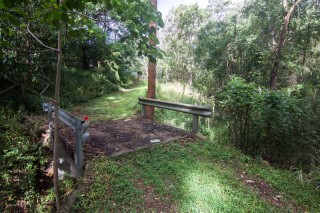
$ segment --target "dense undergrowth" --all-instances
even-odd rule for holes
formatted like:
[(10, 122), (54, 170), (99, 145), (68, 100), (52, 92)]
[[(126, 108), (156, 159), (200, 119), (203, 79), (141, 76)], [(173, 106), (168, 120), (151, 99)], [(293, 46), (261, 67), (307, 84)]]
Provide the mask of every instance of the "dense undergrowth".
[(288, 88), (280, 90), (271, 90), (260, 87), (253, 83), (246, 83), (243, 79), (236, 77), (232, 77), (222, 92), (217, 97), (218, 100), (216, 110), (217, 114), (216, 117), (222, 122), (226, 123), (227, 133), (230, 142), (247, 154), (263, 158), (276, 165), (287, 167), (294, 166), (309, 172), (311, 167), (315, 165), (318, 156), (316, 150), (319, 150), (320, 139), (319, 136), (320, 130), (318, 125), (319, 105), (319, 100), (317, 96), (317, 88), (312, 87), (311, 85), (307, 86), (300, 85), (294, 88)]
[[(134, 77), (129, 73), (122, 73), (120, 76), (119, 72), (108, 69), (104, 67), (94, 68), (86, 70), (70, 67), (64, 67), (62, 74), (61, 93), (61, 108), (70, 107), (91, 100), (97, 97), (117, 91), (121, 87), (126, 87), (134, 81)], [(45, 84), (38, 88), (45, 89), (42, 94), (43, 98), (39, 94), (26, 90), (24, 96), (21, 95), (21, 91), (19, 88), (1, 96), (1, 100), (0, 105), (9, 109), (16, 110), (21, 107), (28, 113), (42, 113), (42, 101), (48, 101), (47, 98), (52, 98), (54, 95), (54, 83), (50, 83), (47, 89)], [(12, 96), (16, 96), (17, 98), (12, 99)]]
[[(40, 169), (44, 166), (47, 161), (46, 156), (47, 152), (42, 145), (38, 143), (38, 132), (36, 131), (37, 127), (28, 128), (21, 123), (23, 113), (20, 111), (17, 113), (6, 108), (0, 107), (0, 161), (2, 162), (0, 166), (0, 198), (1, 196), (0, 211), (2, 212), (6, 209), (7, 212), (22, 210), (27, 207), (34, 207), (34, 204), (38, 201), (40, 192), (39, 183), (37, 179), (37, 175), (40, 175)], [(19, 207), (16, 210), (17, 202)]]
[(61, 94), (61, 103), (62, 107), (70, 106), (89, 101), (95, 98), (118, 90), (121, 85), (126, 85), (128, 76), (120, 80), (119, 74), (114, 71), (102, 68), (94, 68), (89, 71), (81, 70), (73, 68), (67, 68), (68, 71), (64, 72), (62, 77)]

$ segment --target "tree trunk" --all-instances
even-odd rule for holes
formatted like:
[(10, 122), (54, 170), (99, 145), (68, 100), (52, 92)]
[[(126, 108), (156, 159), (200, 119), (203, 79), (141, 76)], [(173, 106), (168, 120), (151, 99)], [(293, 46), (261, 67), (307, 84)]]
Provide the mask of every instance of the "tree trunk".
[[(148, 90), (147, 97), (153, 99), (155, 99), (156, 78), (156, 62), (152, 62), (149, 58), (148, 67)], [(148, 106), (146, 108), (146, 115), (148, 119), (153, 119), (154, 109), (154, 107)], [(157, 9), (157, 0), (151, 0), (152, 5)], [(156, 23), (152, 22), (150, 24), (150, 28), (156, 27)], [(155, 44), (152, 40), (148, 40), (151, 45), (155, 45)], [(154, 32), (155, 37), (156, 36), (156, 32)]]
[[(56, 204), (57, 212), (59, 212), (61, 204), (59, 188), (58, 171), (58, 160), (59, 138), (59, 119), (58, 114), (60, 103), (60, 86), (61, 76), (62, 54), (62, 40), (61, 36), (62, 22), (60, 22), (60, 29), (58, 33), (58, 48), (56, 78), (55, 92), (55, 96), (54, 109), (55, 109), (54, 124), (55, 131), (54, 132), (54, 138), (53, 159), (53, 168), (54, 174), (53, 179), (54, 185), (54, 189), (56, 200)], [(60, 4), (62, 4), (63, 0), (60, 0)]]
[(296, 0), (289, 10), (288, 8), (288, 4), (287, 0), (283, 0), (283, 6), (286, 12), (286, 14), (284, 18), (284, 22), (281, 31), (280, 36), (275, 55), (275, 58), (273, 62), (270, 74), (270, 89), (276, 90), (277, 84), (278, 70), (281, 63), (282, 50), (283, 50), (285, 42), (287, 32), (291, 16), (293, 12), (296, 8), (298, 4), (299, 4), (301, 0)]
[(307, 53), (309, 48), (308, 48), (310, 44), (311, 38), (311, 33), (310, 24), (308, 24), (306, 37), (306, 41), (303, 52), (302, 67), (301, 71), (300, 82), (303, 83), (304, 81), (305, 73), (307, 68), (306, 63), (307, 65)]

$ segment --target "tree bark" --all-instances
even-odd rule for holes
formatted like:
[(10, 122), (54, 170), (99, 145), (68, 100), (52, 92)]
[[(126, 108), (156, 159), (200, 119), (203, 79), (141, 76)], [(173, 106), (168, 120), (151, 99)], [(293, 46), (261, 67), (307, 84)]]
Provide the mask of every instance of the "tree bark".
[[(147, 97), (153, 99), (155, 99), (156, 77), (156, 62), (152, 62), (149, 58), (148, 67), (148, 90)], [(153, 119), (154, 111), (154, 107), (148, 106), (146, 108), (146, 113), (147, 119)], [(152, 5), (157, 9), (157, 0), (151, 0)], [(156, 23), (152, 22), (150, 22), (150, 28), (156, 27)], [(154, 41), (153, 41), (150, 39), (149, 41), (150, 45), (155, 45)], [(156, 32), (154, 32), (154, 36), (156, 36)]]
[(280, 36), (275, 55), (275, 58), (273, 62), (270, 74), (270, 89), (271, 89), (275, 90), (277, 87), (277, 80), (279, 67), (281, 63), (282, 50), (283, 50), (285, 42), (287, 30), (289, 25), (290, 19), (294, 10), (295, 10), (297, 6), (301, 1), (302, 0), (296, 0), (292, 6), (288, 10), (288, 4), (287, 0), (283, 0), (283, 6), (286, 12), (286, 14), (284, 18), (284, 22), (281, 31)]
[[(58, 46), (57, 61), (56, 80), (55, 91), (55, 95), (54, 110), (55, 108), (54, 125), (55, 130), (54, 133), (54, 138), (53, 159), (53, 170), (54, 174), (53, 179), (54, 185), (54, 189), (56, 200), (56, 206), (57, 212), (59, 212), (61, 204), (60, 194), (59, 190), (58, 169), (58, 160), (59, 138), (59, 119), (58, 114), (60, 103), (60, 86), (61, 76), (62, 54), (62, 22), (60, 22), (60, 29), (58, 33)], [(63, 0), (60, 0), (60, 4), (62, 4)]]

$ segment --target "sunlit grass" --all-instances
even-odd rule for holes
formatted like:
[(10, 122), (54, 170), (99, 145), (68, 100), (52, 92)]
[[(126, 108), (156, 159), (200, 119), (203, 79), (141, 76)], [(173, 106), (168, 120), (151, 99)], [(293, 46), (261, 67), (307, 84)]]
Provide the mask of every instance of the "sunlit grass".
[[(214, 105), (213, 101), (207, 99), (205, 100), (196, 89), (192, 89), (189, 85), (184, 85), (178, 82), (173, 82), (175, 83), (159, 84), (157, 87), (157, 99), (174, 102), (177, 102), (189, 104), (212, 106)], [(190, 114), (163, 109), (156, 109), (155, 114), (155, 120), (156, 120), (162, 123), (180, 128), (189, 131), (192, 129), (192, 115)], [(208, 120), (212, 123), (212, 118), (204, 118), (200, 117), (199, 122), (200, 133), (205, 134), (211, 137), (212, 132), (209, 134), (206, 133), (211, 130), (208, 129), (206, 124)]]
[(90, 116), (90, 121), (105, 121), (114, 119), (118, 119), (132, 116), (139, 110), (138, 101), (138, 97), (145, 96), (146, 92), (146, 83), (142, 82), (136, 87), (129, 89), (122, 89), (118, 92), (100, 97), (89, 102), (74, 108), (74, 110), (86, 115)]
[[(320, 208), (318, 201), (320, 196), (310, 185), (303, 184), (296, 180), (292, 173), (270, 167), (259, 160), (248, 157), (231, 147), (227, 147), (208, 141), (196, 141), (186, 144), (180, 144), (178, 140), (169, 144), (163, 144), (113, 158), (100, 157), (89, 164), (86, 177), (94, 177), (94, 184), (90, 187), (88, 192), (81, 197), (78, 206), (78, 210), (95, 212), (100, 211), (102, 206), (104, 211), (133, 211), (144, 208), (144, 201), (141, 197), (144, 193), (144, 187), (151, 187), (155, 196), (162, 202), (170, 203), (173, 210), (180, 212), (293, 212), (291, 206), (276, 207), (267, 202), (254, 191), (240, 181), (237, 171), (245, 171), (249, 174), (259, 176), (277, 190), (282, 195), (282, 199), (295, 203), (309, 212), (319, 212)], [(143, 186), (138, 187), (137, 183), (143, 181)], [(152, 212), (151, 208), (144, 211)]]
[(162, 83), (163, 84), (158, 84), (157, 89), (157, 98), (164, 100), (178, 102), (182, 102), (186, 101), (192, 103), (192, 99), (194, 101), (199, 101), (201, 100), (201, 96), (199, 92), (195, 89), (190, 87), (189, 85), (180, 83), (181, 82), (171, 82), (166, 84)]
[[(175, 143), (161, 147), (156, 147), (149, 151), (147, 155), (143, 154), (135, 158), (139, 161), (140, 168), (139, 172), (147, 182), (153, 186), (160, 195), (172, 194), (173, 198), (173, 202), (177, 204), (177, 208), (182, 212), (238, 212), (239, 210), (245, 212), (249, 209), (255, 212), (271, 211), (273, 207), (266, 204), (263, 200), (259, 199), (255, 193), (251, 192), (248, 188), (244, 187), (234, 175), (234, 169), (226, 167), (221, 168), (220, 157), (226, 155), (218, 149), (215, 155), (211, 155), (213, 151), (207, 152), (206, 146), (216, 146), (210, 142), (197, 141), (194, 145), (185, 146)], [(208, 158), (201, 158), (205, 157), (205, 153), (209, 154)]]
[(184, 187), (185, 191), (184, 202), (182, 202), (181, 209), (184, 212), (248, 212), (248, 210), (255, 212), (270, 212), (274, 211), (272, 206), (269, 206), (254, 193), (250, 191), (239, 183), (233, 176), (232, 170), (224, 170), (216, 166), (207, 164), (202, 162), (198, 169), (189, 172), (184, 180)]
[[(93, 162), (89, 167), (88, 176), (94, 174), (95, 180), (95, 186), (90, 189), (79, 202), (79, 208), (95, 212), (100, 210), (102, 203), (107, 210), (120, 211), (128, 211), (143, 208), (143, 188), (138, 188), (136, 183), (143, 181), (145, 187), (152, 187), (157, 198), (163, 202), (172, 203), (172, 209), (180, 212), (281, 212), (282, 209), (276, 210), (272, 205), (268, 204), (255, 193), (241, 183), (235, 176), (234, 168), (224, 159), (226, 154), (220, 151), (221, 148), (209, 142), (198, 141), (193, 145), (180, 145), (178, 141), (169, 144), (165, 144), (146, 149), (109, 159), (109, 158), (102, 157)], [(211, 150), (218, 150), (213, 154), (205, 151), (207, 146), (212, 146), (216, 148)], [(238, 153), (230, 153), (230, 158), (235, 158)], [(197, 153), (202, 153), (204, 158), (198, 157)], [(153, 209), (144, 209), (150, 213)], [(223, 161), (224, 166), (220, 166)]]

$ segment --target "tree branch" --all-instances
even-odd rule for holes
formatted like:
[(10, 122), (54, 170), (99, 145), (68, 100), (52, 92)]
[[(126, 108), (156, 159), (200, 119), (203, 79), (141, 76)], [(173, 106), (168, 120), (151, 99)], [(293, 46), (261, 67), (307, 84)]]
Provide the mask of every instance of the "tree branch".
[[(291, 6), (289, 10), (286, 8), (285, 8), (286, 12), (286, 14), (284, 18), (284, 22), (281, 30), (278, 44), (271, 70), (270, 75), (270, 89), (276, 90), (276, 86), (278, 71), (279, 67), (281, 62), (282, 50), (284, 47), (286, 40), (286, 36), (288, 29), (290, 20), (293, 12), (301, 1), (302, 0), (295, 0), (294, 4)], [(283, 6), (285, 7), (289, 7), (287, 5), (287, 0), (283, 0)]]
[(40, 44), (44, 47), (48, 49), (48, 51), (52, 50), (51, 51), (59, 52), (59, 50), (55, 48), (53, 48), (49, 46), (46, 45), (41, 41), (31, 32), (29, 28), (29, 23), (27, 26), (27, 32), (30, 33), (31, 36)]
[(288, 10), (288, 4), (287, 0), (283, 0), (283, 6), (285, 10), (286, 13)]
[(0, 49), (1, 48), (12, 51), (18, 52), (31, 53), (29, 54), (40, 53), (45, 52), (52, 51), (51, 49), (43, 50), (37, 50), (31, 51), (30, 49), (30, 51), (17, 48), (13, 48), (5, 47), (0, 45)]
[(13, 85), (8, 88), (4, 90), (0, 91), (0, 96), (5, 93), (11, 90), (17, 86), (15, 83), (14, 85)]
[(95, 19), (91, 17), (84, 14), (73, 11), (70, 11), (67, 13), (71, 14), (75, 14), (86, 18), (96, 22), (103, 22), (103, 20)]
[[(41, 96), (41, 98), (45, 99), (52, 100), (52, 98), (46, 97), (41, 94), (45, 91), (43, 91), (40, 93), (34, 90), (27, 87), (21, 85), (21, 81), (22, 82), (24, 81), (22, 80), (18, 82), (15, 81), (11, 79), (6, 75), (4, 73), (0, 72), (1, 75), (6, 79), (13, 83), (14, 85), (6, 89), (0, 92), (0, 96), (1, 95), (8, 91), (14, 88), (15, 86), (23, 87), (27, 90), (31, 92)], [(47, 85), (46, 89), (48, 87)], [(48, 85), (47, 82), (46, 84)], [(12, 87), (14, 87), (12, 88), (11, 87)]]

